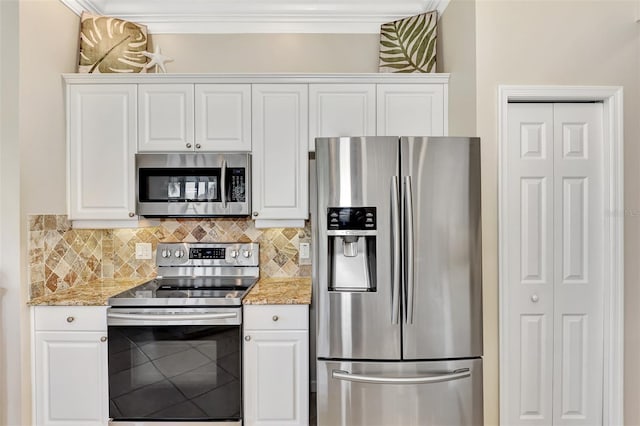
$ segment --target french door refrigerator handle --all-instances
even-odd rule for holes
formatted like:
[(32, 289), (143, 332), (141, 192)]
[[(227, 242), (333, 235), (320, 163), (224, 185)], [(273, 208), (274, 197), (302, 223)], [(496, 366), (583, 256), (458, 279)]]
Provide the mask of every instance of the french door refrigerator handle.
[(227, 164), (226, 160), (222, 160), (221, 173), (221, 186), (220, 184), (221, 195), (222, 207), (226, 209), (227, 208), (226, 191), (226, 174)]
[(404, 190), (405, 216), (405, 224), (404, 235), (406, 243), (406, 259), (405, 284), (406, 298), (405, 321), (408, 325), (413, 323), (414, 297), (414, 243), (413, 206), (411, 176), (405, 176), (404, 179), (405, 192)]
[(354, 382), (378, 384), (397, 384), (401, 385), (426, 384), (457, 380), (469, 377), (471, 374), (470, 368), (464, 368), (441, 374), (437, 374), (424, 376), (402, 377), (374, 376), (368, 375), (354, 374), (341, 370), (332, 370), (332, 378), (339, 380)]
[(400, 306), (401, 267), (401, 231), (399, 207), (400, 206), (399, 193), (399, 185), (397, 176), (393, 176), (391, 184), (391, 209), (392, 231), (392, 316), (391, 320), (392, 324), (399, 324)]

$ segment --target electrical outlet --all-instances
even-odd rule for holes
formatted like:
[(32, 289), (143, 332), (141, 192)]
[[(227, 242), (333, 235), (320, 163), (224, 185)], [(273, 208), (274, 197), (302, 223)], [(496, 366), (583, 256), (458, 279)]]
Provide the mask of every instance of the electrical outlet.
[(299, 242), (299, 265), (310, 265), (311, 263), (311, 254), (310, 252), (311, 248), (310, 243), (308, 240), (304, 240)]
[(152, 247), (151, 243), (136, 243), (135, 248), (135, 258), (138, 259), (145, 260), (152, 259)]

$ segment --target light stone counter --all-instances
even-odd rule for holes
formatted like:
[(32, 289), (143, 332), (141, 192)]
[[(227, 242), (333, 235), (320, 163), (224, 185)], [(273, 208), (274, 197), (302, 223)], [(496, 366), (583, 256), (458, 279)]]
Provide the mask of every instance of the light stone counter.
[(136, 279), (102, 279), (90, 282), (86, 284), (77, 285), (68, 289), (57, 291), (51, 294), (34, 298), (27, 303), (30, 305), (42, 305), (79, 306), (96, 306), (107, 305), (108, 298), (145, 282), (151, 278), (138, 278)]
[(243, 304), (254, 304), (258, 305), (275, 304), (310, 304), (311, 300), (312, 286), (310, 277), (295, 278), (268, 278), (260, 279), (243, 300)]
[[(137, 279), (102, 279), (79, 285), (47, 295), (31, 299), (28, 304), (34, 306), (38, 305), (63, 306), (100, 306), (107, 305), (108, 298), (145, 282), (152, 278), (141, 278)], [(243, 304), (311, 304), (311, 280), (308, 276), (301, 278), (265, 278), (258, 281), (243, 300)]]

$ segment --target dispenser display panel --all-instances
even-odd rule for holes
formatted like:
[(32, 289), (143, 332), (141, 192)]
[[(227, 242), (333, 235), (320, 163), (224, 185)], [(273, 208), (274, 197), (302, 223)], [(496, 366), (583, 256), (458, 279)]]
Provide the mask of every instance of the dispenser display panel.
[(376, 230), (376, 207), (327, 207), (327, 230)]

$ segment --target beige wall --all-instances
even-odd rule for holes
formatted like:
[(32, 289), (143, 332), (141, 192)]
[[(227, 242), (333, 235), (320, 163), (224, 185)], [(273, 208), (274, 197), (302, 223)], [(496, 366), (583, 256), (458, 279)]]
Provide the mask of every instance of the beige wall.
[(15, 425), (22, 424), (21, 419), (27, 419), (22, 412), (22, 402), (28, 399), (28, 386), (22, 386), (23, 380), (28, 380), (28, 358), (22, 350), (21, 339), (28, 338), (27, 327), (25, 319), (27, 311), (26, 306), (21, 303), (25, 289), (21, 284), (20, 247), (20, 222), (19, 205), (20, 201), (18, 125), (18, 47), (18, 2), (10, 0), (0, 1), (0, 237), (0, 425)]
[(476, 55), (475, 0), (452, 0), (439, 21), (438, 31), (437, 62), (438, 72), (450, 72), (449, 97), (449, 136), (476, 136)]
[[(476, 7), (477, 63), (477, 131), (482, 140), (483, 190), (484, 303), (485, 403), (487, 424), (498, 424), (498, 333), (497, 212), (498, 158), (497, 135), (497, 85), (504, 84), (614, 85), (624, 86), (624, 100), (625, 202), (627, 210), (640, 211), (640, 168), (636, 165), (640, 159), (639, 96), (639, 44), (638, 33), (640, 25), (636, 23), (636, 1), (498, 1), (478, 0)], [(640, 275), (638, 257), (640, 253), (640, 216), (626, 214), (625, 220), (625, 425), (640, 424), (640, 348), (640, 310), (636, 307), (640, 296), (638, 282)]]
[(61, 73), (74, 72), (78, 46), (78, 38), (79, 18), (58, 0), (20, 0), (20, 124), (22, 195), (22, 209), (25, 214), (39, 213), (66, 214), (65, 163), (66, 150), (65, 139), (64, 108)]
[(237, 34), (233, 35), (151, 35), (152, 43), (161, 47), (163, 53), (175, 60), (167, 65), (167, 72), (186, 73), (211, 72), (215, 73), (226, 72), (248, 73), (253, 72), (318, 72), (337, 73), (377, 72), (378, 62), (378, 35), (374, 34)]

